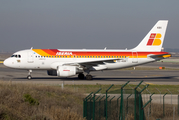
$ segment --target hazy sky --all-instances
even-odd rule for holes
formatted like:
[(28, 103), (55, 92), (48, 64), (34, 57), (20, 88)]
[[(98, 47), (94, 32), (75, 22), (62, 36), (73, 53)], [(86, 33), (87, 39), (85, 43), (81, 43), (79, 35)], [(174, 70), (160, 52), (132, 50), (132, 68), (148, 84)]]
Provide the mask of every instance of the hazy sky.
[(25, 49), (34, 48), (49, 49), (47, 48), (58, 49), (56, 48), (62, 49), (77, 48), (81, 49), (85, 48), (90, 49), (97, 49), (95, 48), (103, 49), (105, 46), (108, 49), (118, 49), (133, 48), (138, 44), (154, 25), (158, 20), (169, 20), (169, 22), (164, 43), (164, 48), (179, 48), (179, 0), (107, 0), (0, 0), (0, 52), (11, 52), (20, 50)]

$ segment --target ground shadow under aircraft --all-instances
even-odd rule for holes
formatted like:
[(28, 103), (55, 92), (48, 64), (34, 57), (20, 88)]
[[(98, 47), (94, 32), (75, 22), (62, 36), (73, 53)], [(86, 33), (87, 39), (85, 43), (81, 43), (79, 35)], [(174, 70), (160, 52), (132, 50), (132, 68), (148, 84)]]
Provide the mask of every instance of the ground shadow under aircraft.
[(133, 82), (131, 81), (140, 81), (142, 80), (146, 82), (177, 82), (179, 81), (176, 77), (178, 76), (164, 76), (160, 77), (162, 76), (158, 77), (96, 77), (94, 76), (93, 80), (87, 80), (85, 79), (81, 80), (76, 77), (60, 78), (62, 77), (58, 78), (60, 77), (34, 77), (30, 80), (26, 79), (28, 78), (23, 77), (17, 78), (17, 77), (10, 80), (13, 81), (84, 81), (82, 82), (89, 81), (102, 81), (100, 82), (105, 81), (114, 81), (118, 82), (117, 81), (121, 82), (121, 81), (125, 82), (129, 81)]

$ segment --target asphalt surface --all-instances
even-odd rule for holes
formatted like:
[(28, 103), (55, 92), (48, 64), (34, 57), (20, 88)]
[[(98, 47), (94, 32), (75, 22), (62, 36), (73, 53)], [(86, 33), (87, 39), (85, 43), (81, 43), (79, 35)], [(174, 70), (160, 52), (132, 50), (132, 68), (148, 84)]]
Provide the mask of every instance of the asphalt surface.
[[(90, 72), (93, 76), (93, 80), (80, 80), (75, 76), (67, 78), (62, 78), (54, 76), (48, 76), (46, 71), (33, 71), (32, 74), (33, 79), (29, 80), (26, 79), (28, 72), (29, 71), (23, 70), (11, 69), (6, 67), (2, 64), (0, 64), (0, 80), (5, 81), (10, 81), (20, 83), (18, 82), (23, 83), (52, 84), (63, 84), (61, 83), (68, 84), (123, 84), (127, 82), (128, 80), (132, 84), (138, 84), (142, 79), (145, 83), (150, 84), (165, 84), (178, 85), (179, 83), (179, 63), (161, 62), (154, 62), (156, 63), (151, 63), (140, 66), (145, 68), (145, 70), (131, 70), (133, 69), (127, 70), (110, 70), (106, 71)], [(157, 68), (162, 66), (163, 67), (170, 68), (170, 70), (160, 70)], [(153, 68), (148, 70), (146, 68)]]

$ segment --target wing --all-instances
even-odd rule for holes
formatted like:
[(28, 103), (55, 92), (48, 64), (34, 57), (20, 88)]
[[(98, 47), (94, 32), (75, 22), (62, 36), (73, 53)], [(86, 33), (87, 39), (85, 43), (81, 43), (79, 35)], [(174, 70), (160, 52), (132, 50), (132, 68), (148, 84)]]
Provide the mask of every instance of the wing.
[[(78, 68), (82, 68), (83, 70), (88, 69), (92, 69), (95, 67), (99, 67), (98, 68), (98, 70), (106, 69), (105, 64), (108, 63), (114, 63), (120, 61), (118, 60), (122, 60), (126, 61), (128, 58), (128, 57), (126, 58), (109, 58), (94, 60), (89, 60), (74, 62), (60, 63), (62, 62), (55, 62), (51, 64), (51, 69), (57, 69), (57, 66), (77, 66)], [(96, 70), (97, 68), (95, 68)]]
[(65, 65), (77, 66), (81, 65), (79, 66), (85, 67), (89, 67), (87, 68), (94, 66), (102, 65), (106, 63), (115, 63), (116, 60), (120, 60), (122, 59), (116, 58), (112, 59), (111, 57), (110, 59), (96, 60), (91, 60), (79, 62), (69, 63), (62, 64)]

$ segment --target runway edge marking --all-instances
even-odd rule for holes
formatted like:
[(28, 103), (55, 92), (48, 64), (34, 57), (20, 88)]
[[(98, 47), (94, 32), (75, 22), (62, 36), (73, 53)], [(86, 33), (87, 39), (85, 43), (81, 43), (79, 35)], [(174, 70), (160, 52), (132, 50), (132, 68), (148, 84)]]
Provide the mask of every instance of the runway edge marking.
[(147, 82), (144, 83), (151, 85), (155, 85), (155, 84)]

